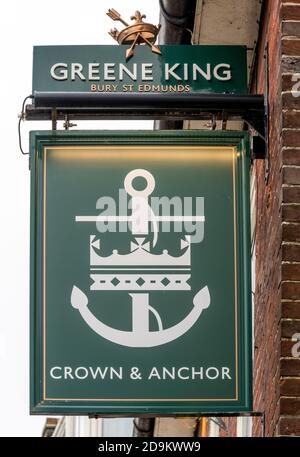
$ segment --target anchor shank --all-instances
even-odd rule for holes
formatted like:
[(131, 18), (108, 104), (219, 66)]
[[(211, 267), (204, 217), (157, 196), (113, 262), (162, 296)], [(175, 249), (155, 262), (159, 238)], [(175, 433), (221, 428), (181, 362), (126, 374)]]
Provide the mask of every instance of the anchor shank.
[(148, 334), (149, 330), (149, 293), (133, 293), (129, 295), (132, 297), (132, 331), (135, 335), (139, 334), (141, 335)]

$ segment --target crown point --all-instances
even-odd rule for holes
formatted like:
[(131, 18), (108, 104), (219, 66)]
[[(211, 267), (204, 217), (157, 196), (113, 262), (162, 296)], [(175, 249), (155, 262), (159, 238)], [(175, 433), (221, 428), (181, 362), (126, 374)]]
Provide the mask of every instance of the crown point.
[(180, 242), (181, 240), (181, 249), (183, 249), (189, 246), (190, 242), (189, 244), (189, 240), (185, 239), (181, 239)]
[(150, 246), (151, 248), (149, 241), (145, 242), (145, 236), (140, 239), (135, 237), (135, 242), (130, 242), (130, 251), (125, 254), (120, 254), (117, 249), (112, 250), (112, 254), (108, 256), (101, 256), (100, 251), (95, 250), (92, 245), (90, 248), (90, 266), (106, 266), (110, 265), (115, 267), (120, 266), (157, 266), (161, 265), (168, 266), (190, 266), (191, 261), (190, 256), (190, 249), (183, 250), (179, 256), (172, 256), (167, 249), (162, 250), (162, 254), (157, 254), (151, 253)]

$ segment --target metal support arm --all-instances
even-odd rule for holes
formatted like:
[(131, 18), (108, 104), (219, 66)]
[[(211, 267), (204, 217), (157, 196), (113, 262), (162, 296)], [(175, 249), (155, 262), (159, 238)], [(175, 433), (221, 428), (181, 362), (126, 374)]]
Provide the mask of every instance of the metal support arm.
[(160, 119), (172, 120), (176, 119), (205, 120), (213, 118), (222, 121), (225, 115), (227, 120), (244, 120), (251, 128), (255, 130), (260, 138), (264, 141), (266, 137), (265, 130), (265, 107), (263, 95), (210, 94), (194, 93), (106, 93), (84, 92), (34, 92), (33, 103), (25, 106), (25, 120), (53, 120), (53, 113), (55, 109), (56, 120), (65, 120), (66, 116), (70, 120), (129, 119)]

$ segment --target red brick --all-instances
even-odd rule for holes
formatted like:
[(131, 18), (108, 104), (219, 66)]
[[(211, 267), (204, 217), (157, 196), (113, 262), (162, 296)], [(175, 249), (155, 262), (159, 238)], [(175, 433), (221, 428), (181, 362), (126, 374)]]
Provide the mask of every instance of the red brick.
[(296, 149), (294, 148), (290, 149), (286, 149), (284, 148), (282, 152), (283, 160), (283, 164), (288, 165), (300, 165), (300, 149)]
[(294, 85), (295, 85), (295, 81), (293, 81), (293, 74), (289, 74), (287, 75), (283, 75), (282, 78), (282, 92), (291, 91)]
[(282, 340), (281, 341), (281, 357), (292, 357), (292, 349), (295, 343), (292, 339), (284, 339)]
[[(282, 320), (281, 329), (281, 336), (284, 338), (290, 338), (296, 333), (300, 333), (300, 320), (295, 319), (289, 320), (284, 319)], [(292, 354), (288, 355), (291, 356), (292, 356)]]
[(283, 302), (282, 305), (282, 316), (283, 318), (300, 319), (300, 301), (298, 302), (292, 302), (288, 301), (290, 302)]
[(286, 204), (282, 205), (282, 217), (283, 221), (298, 222), (296, 221), (300, 222), (300, 204)]
[(300, 282), (300, 263), (287, 263), (289, 264), (284, 263), (283, 265), (282, 263), (282, 280), (290, 280), (295, 281), (299, 280)]
[(300, 359), (291, 358), (289, 359), (281, 359), (280, 364), (280, 372), (281, 376), (293, 376), (300, 377)]
[(293, 242), (300, 242), (300, 224), (298, 223), (284, 223), (282, 227), (282, 231), (283, 241)]
[(284, 187), (283, 190), (283, 202), (286, 203), (300, 203), (300, 187), (296, 187), (292, 186), (293, 187)]
[(282, 7), (282, 19), (285, 20), (300, 20), (300, 6), (297, 1), (295, 5), (290, 5), (284, 4)]
[(283, 36), (287, 36), (300, 37), (300, 22), (285, 22), (285, 20), (282, 24), (282, 34)]
[(300, 413), (300, 398), (281, 398), (280, 403), (280, 413), (283, 415), (299, 415)]
[[(300, 111), (292, 111), (288, 110), (290, 111), (284, 111), (283, 114), (283, 128), (300, 128)], [(300, 104), (300, 86), (299, 88), (299, 106)]]
[(281, 381), (280, 385), (280, 389), (281, 395), (286, 396), (299, 396), (300, 398), (300, 378), (283, 378)]
[(287, 39), (283, 39), (285, 40), (282, 40), (282, 53), (286, 55), (295, 56), (299, 56), (300, 54), (300, 40)]
[[(282, 141), (284, 145), (284, 146), (295, 147), (300, 146), (300, 130), (284, 130), (282, 134)], [(300, 104), (300, 102), (297, 98), (297, 104)], [(282, 95), (284, 96), (288, 95), (286, 94)], [(294, 99), (293, 97), (290, 98)]]
[(300, 184), (300, 167), (289, 166), (283, 168), (283, 183), (286, 184), (296, 184), (296, 185)]
[(300, 418), (280, 418), (278, 432), (279, 430), (279, 435), (299, 436), (300, 434)]
[(282, 284), (282, 298), (285, 299), (296, 300), (300, 300), (300, 282), (285, 282), (283, 283)]
[(286, 244), (282, 246), (282, 257), (283, 261), (300, 261), (300, 245), (290, 244)]

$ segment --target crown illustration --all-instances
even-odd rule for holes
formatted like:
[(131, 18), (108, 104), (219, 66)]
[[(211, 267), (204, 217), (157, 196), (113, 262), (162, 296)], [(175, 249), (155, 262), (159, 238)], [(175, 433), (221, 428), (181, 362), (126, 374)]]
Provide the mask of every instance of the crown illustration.
[(129, 44), (130, 48), (126, 52), (126, 60), (130, 59), (134, 54), (134, 49), (136, 45), (141, 45), (147, 44), (151, 49), (153, 53), (161, 54), (159, 47), (155, 46), (155, 42), (161, 26), (160, 25), (156, 26), (152, 24), (144, 22), (143, 19), (147, 17), (138, 11), (137, 10), (133, 16), (131, 16), (131, 20), (135, 20), (134, 24), (130, 25), (123, 20), (120, 15), (117, 11), (113, 9), (109, 9), (107, 13), (108, 16), (115, 21), (121, 22), (126, 27), (120, 32), (115, 28), (110, 30), (109, 34), (120, 44)]
[[(145, 241), (144, 237), (136, 237), (130, 246), (130, 253), (121, 255), (115, 249), (110, 256), (101, 256), (101, 240), (95, 235), (90, 235), (90, 267), (91, 271), (90, 278), (92, 282), (90, 290), (128, 290), (133, 291), (160, 290), (166, 291), (171, 290), (190, 290), (191, 288), (188, 282), (191, 276), (189, 273), (191, 262), (191, 256), (190, 237), (186, 235), (185, 239), (181, 239), (181, 243), (182, 255), (175, 257), (170, 255), (166, 249), (160, 254), (150, 254), (150, 243)], [(143, 273), (135, 271), (142, 269)], [(121, 274), (118, 270), (122, 270)]]
[(117, 250), (113, 250), (113, 253), (109, 256), (101, 257), (101, 240), (97, 239), (96, 235), (90, 235), (90, 266), (136, 266), (143, 267), (156, 266), (160, 269), (163, 267), (190, 267), (191, 263), (191, 254), (190, 237), (185, 235), (185, 239), (181, 239), (181, 248), (183, 251), (182, 255), (176, 257), (169, 255), (168, 250), (163, 250), (162, 254), (150, 254), (150, 243), (144, 243), (144, 238), (135, 238), (135, 242), (131, 242), (131, 250), (129, 254), (119, 254)]

